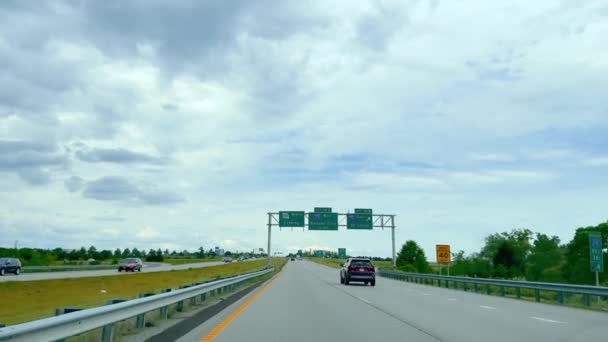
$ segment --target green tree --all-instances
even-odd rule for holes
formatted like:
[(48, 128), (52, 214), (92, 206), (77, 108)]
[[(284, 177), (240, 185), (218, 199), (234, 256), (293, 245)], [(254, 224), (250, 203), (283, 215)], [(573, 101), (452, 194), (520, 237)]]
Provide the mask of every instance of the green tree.
[(527, 260), (526, 275), (526, 279), (530, 281), (560, 281), (556, 277), (555, 270), (551, 274), (548, 270), (562, 265), (563, 255), (560, 249), (560, 239), (556, 236), (552, 236), (550, 237), (544, 234), (537, 233), (531, 253)]
[(528, 229), (517, 229), (510, 232), (504, 232), (490, 235), (486, 238), (486, 242), (480, 254), (481, 257), (492, 261), (492, 265), (494, 269), (494, 276), (507, 278), (516, 277), (521, 277), (525, 275), (525, 264), (527, 256), (531, 253), (532, 246), (530, 242), (533, 236), (533, 232)]
[(133, 248), (132, 252), (131, 253), (132, 256), (138, 258), (142, 256), (142, 252), (137, 248)]
[(199, 247), (197, 255), (198, 258), (205, 258), (205, 251), (203, 247)]
[(119, 249), (121, 248), (118, 248), (114, 251), (113, 256), (116, 260), (117, 259), (121, 258), (122, 254), (121, 250)]
[(129, 257), (131, 256), (131, 252), (129, 248), (125, 248), (122, 253), (122, 257), (125, 258)]
[[(591, 226), (577, 229), (573, 238), (566, 246), (565, 261), (562, 267), (562, 274), (568, 283), (583, 284), (595, 284), (595, 274), (591, 272), (590, 267), (589, 245), (588, 234), (592, 231), (597, 231), (601, 232), (604, 241), (603, 248), (608, 247), (606, 240), (608, 236), (608, 222), (595, 226)], [(608, 277), (605, 272), (600, 274), (600, 282), (608, 281)], [(608, 253), (604, 253), (604, 264), (608, 268)]]
[(430, 271), (430, 268), (423, 249), (413, 240), (408, 240), (402, 247), (397, 257), (396, 263), (398, 267), (405, 268), (412, 268), (407, 266), (412, 266), (420, 273), (426, 273)]
[(83, 245), (78, 252), (79, 259), (84, 260), (86, 260), (88, 258), (87, 253), (87, 251), (85, 247)]
[(95, 260), (99, 259), (99, 256), (96, 247), (92, 246), (90, 246), (87, 252), (87, 259), (90, 258), (97, 259)]

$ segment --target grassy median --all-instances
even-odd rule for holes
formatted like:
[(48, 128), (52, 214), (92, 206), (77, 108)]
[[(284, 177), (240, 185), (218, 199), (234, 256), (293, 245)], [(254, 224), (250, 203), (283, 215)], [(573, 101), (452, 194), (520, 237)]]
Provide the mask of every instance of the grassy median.
[(0, 324), (12, 325), (46, 317), (53, 316), (56, 308), (74, 307), (79, 308), (87, 308), (104, 305), (110, 299), (130, 299), (137, 298), (140, 293), (158, 293), (161, 289), (173, 288), (198, 282), (202, 282), (236, 275), (262, 269), (267, 265), (267, 260), (258, 260), (249, 262), (238, 262), (216, 266), (185, 270), (148, 273), (136, 273), (119, 276), (109, 276), (24, 282), (0, 282), (0, 293), (3, 293), (3, 302), (0, 306)]

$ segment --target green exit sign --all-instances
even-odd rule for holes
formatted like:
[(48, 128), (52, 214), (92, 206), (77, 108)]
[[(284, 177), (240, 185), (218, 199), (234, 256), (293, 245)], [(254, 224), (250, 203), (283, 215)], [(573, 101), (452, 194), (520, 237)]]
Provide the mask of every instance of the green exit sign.
[(316, 212), (308, 214), (308, 226), (309, 230), (325, 230), (338, 231), (338, 214), (329, 212)]
[(589, 232), (590, 259), (591, 272), (604, 272), (603, 253), (602, 248), (603, 248), (601, 232)]
[(358, 208), (354, 209), (354, 212), (357, 214), (372, 214), (372, 209), (356, 209)]
[(332, 208), (324, 207), (315, 207), (314, 210), (315, 213), (330, 213), (332, 212)]
[(279, 227), (304, 227), (304, 221), (305, 215), (304, 211), (279, 211)]

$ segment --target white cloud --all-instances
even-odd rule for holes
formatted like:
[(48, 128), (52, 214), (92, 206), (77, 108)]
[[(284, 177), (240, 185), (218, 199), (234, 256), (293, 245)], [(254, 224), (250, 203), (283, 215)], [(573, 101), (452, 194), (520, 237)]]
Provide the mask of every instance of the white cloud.
[[(0, 5), (0, 59), (12, 67), (0, 72), (0, 137), (58, 147), (53, 156), (63, 161), (62, 167), (15, 169), (15, 151), (6, 151), (0, 161), (0, 198), (6, 206), (2, 213), (6, 241), (25, 238), (15, 226), (27, 225), (50, 231), (43, 241), (30, 240), (32, 244), (79, 244), (88, 239), (112, 247), (124, 244), (115, 233), (137, 227), (133, 244), (148, 248), (206, 248), (217, 243), (236, 250), (265, 246), (264, 218), (268, 211), (286, 207), (307, 210), (323, 202), (341, 210), (363, 206), (396, 213), (408, 227), (401, 236), (424, 240), (430, 247), (436, 228), (446, 241), (462, 237), (444, 226), (452, 224), (470, 230), (470, 250), (482, 243), (486, 232), (527, 223), (531, 216), (517, 215), (521, 222), (510, 220), (504, 199), (516, 188), (526, 200), (537, 198), (535, 213), (556, 212), (562, 203), (552, 202), (556, 189), (571, 187), (588, 191), (589, 198), (601, 198), (605, 177), (598, 172), (608, 163), (601, 155), (608, 118), (602, 90), (607, 88), (608, 50), (603, 42), (606, 22), (597, 2), (574, 2), (570, 9), (555, 1), (519, 1), (509, 3), (429, 1), (360, 1), (329, 5), (323, 1), (284, 4), (269, 13), (264, 6), (227, 4), (211, 16), (196, 6), (127, 6), (117, 13), (100, 2), (85, 8), (65, 4), (16, 9), (9, 4)], [(292, 235), (280, 233), (276, 246), (313, 246), (334, 249), (340, 245), (365, 254), (368, 249), (387, 256), (386, 235), (347, 235), (340, 237), (294, 231)], [(93, 198), (105, 198), (122, 183), (123, 197), (136, 196), (146, 199), (125, 204), (82, 197), (87, 184), (109, 177), (124, 179), (98, 191)], [(558, 216), (535, 214), (537, 227), (569, 236), (573, 230)], [(484, 221), (458, 204), (469, 197), (502, 218), (502, 222)], [(568, 221), (594, 223), (598, 214), (576, 203), (572, 210), (582, 219)], [(173, 198), (173, 207), (148, 206)], [(94, 156), (77, 158), (84, 145)], [(203, 18), (189, 19), (197, 9)], [(131, 21), (143, 23), (134, 32)], [(162, 12), (165, 25), (155, 21)], [(429, 221), (433, 226), (415, 230)]]
[(147, 239), (156, 238), (161, 236), (161, 234), (160, 230), (150, 227), (143, 227), (145, 228), (139, 230), (136, 235), (138, 238)]

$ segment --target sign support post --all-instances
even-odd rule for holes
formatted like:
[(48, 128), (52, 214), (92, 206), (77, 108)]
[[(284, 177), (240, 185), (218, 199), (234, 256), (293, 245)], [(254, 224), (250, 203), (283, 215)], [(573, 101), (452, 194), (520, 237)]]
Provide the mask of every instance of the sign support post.
[(392, 251), (393, 267), (396, 267), (396, 263), (395, 244), (395, 228), (394, 215), (391, 215), (391, 226), (392, 244)]
[(268, 266), (272, 266), (271, 253), (271, 229), (272, 221), (271, 223), (272, 215), (271, 213), (268, 213), (268, 240), (267, 244), (268, 262)]

